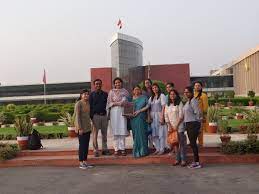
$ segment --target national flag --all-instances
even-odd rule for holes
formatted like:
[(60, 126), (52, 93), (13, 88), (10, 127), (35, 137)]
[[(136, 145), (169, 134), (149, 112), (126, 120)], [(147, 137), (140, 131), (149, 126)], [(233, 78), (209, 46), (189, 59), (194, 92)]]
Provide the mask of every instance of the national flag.
[(45, 85), (46, 83), (46, 72), (44, 68), (43, 80), (42, 80)]
[(120, 18), (117, 24), (117, 25), (119, 28), (120, 30), (122, 27), (122, 22)]

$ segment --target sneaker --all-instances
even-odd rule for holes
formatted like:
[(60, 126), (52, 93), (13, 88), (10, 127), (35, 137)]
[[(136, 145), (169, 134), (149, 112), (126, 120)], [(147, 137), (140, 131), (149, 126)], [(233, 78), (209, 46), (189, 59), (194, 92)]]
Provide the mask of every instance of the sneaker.
[(197, 169), (202, 168), (201, 164), (198, 162), (193, 162), (192, 164), (188, 165), (188, 168), (191, 169)]
[(93, 168), (95, 166), (90, 164), (85, 163), (83, 165), (87, 168)]
[(84, 170), (87, 169), (86, 165), (85, 164), (81, 164), (80, 163), (79, 168)]

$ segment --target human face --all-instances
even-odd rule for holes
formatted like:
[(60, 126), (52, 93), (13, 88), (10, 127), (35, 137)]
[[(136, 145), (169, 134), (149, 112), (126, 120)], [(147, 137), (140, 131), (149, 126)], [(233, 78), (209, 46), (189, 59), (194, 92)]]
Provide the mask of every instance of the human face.
[(174, 101), (175, 100), (177, 95), (176, 95), (174, 91), (171, 91), (169, 94), (170, 100)]
[(189, 99), (192, 98), (192, 93), (187, 89), (185, 89), (184, 92), (184, 96)]
[(117, 89), (121, 89), (122, 85), (122, 82), (120, 80), (116, 80), (114, 85), (115, 85), (116, 90)]
[(166, 89), (168, 93), (173, 90), (173, 87), (169, 84), (167, 84), (166, 87)]
[(202, 87), (200, 83), (195, 83), (194, 88), (195, 91), (197, 92), (201, 91)]
[(94, 84), (95, 89), (97, 90), (101, 90), (102, 86), (102, 82), (100, 81), (96, 81)]
[(152, 91), (157, 95), (159, 90), (157, 86), (155, 85), (153, 86), (152, 87)]
[(144, 84), (146, 88), (150, 88), (151, 86), (151, 84), (149, 80), (145, 80)]
[(133, 91), (133, 93), (136, 97), (137, 96), (141, 95), (141, 89), (139, 87), (135, 87)]
[(89, 93), (88, 92), (84, 92), (86, 93), (81, 94), (81, 100), (88, 101), (89, 97)]

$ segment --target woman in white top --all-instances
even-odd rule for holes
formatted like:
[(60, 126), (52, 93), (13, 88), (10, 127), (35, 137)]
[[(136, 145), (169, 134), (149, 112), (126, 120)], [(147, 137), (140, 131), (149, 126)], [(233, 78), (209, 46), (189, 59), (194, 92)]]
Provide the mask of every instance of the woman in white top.
[(165, 122), (167, 123), (169, 132), (174, 131), (172, 130), (177, 130), (178, 134), (179, 145), (174, 145), (173, 148), (175, 150), (176, 156), (176, 160), (174, 164), (172, 165), (179, 165), (181, 162), (181, 166), (186, 166), (186, 137), (184, 133), (185, 129), (184, 130), (183, 119), (183, 104), (180, 97), (178, 92), (174, 89), (168, 93), (168, 102), (165, 108)]
[(162, 155), (164, 153), (166, 144), (167, 130), (167, 126), (165, 125), (164, 116), (164, 108), (166, 104), (166, 101), (165, 96), (161, 91), (158, 85), (159, 84), (154, 83), (152, 86), (152, 95), (149, 99), (150, 112), (150, 116), (152, 121), (151, 125), (153, 141), (155, 146), (156, 150), (154, 154)]
[(127, 128), (127, 121), (126, 117), (123, 116), (124, 108), (124, 107), (128, 100), (129, 94), (127, 90), (121, 87), (123, 83), (122, 79), (117, 77), (118, 78), (115, 78), (113, 82), (115, 88), (111, 90), (110, 91), (108, 95), (107, 104), (107, 108), (110, 113), (110, 121), (111, 125), (112, 133), (114, 137), (114, 148), (115, 150), (114, 155), (118, 155), (120, 150), (123, 156), (127, 155), (126, 154), (125, 147), (125, 139), (128, 134), (129, 134)]

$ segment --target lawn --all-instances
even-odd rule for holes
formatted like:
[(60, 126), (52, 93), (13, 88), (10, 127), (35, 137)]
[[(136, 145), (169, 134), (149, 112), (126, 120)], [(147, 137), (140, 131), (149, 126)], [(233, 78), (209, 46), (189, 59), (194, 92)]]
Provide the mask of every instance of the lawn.
[[(64, 125), (60, 126), (38, 126), (32, 127), (35, 129), (40, 133), (42, 134), (59, 133), (67, 134), (68, 133), (67, 129), (68, 128)], [(14, 128), (10, 127), (6, 128), (0, 128), (0, 135), (16, 135), (16, 132)]]
[(233, 128), (237, 128), (242, 125), (247, 125), (248, 123), (248, 121), (244, 119), (240, 120), (235, 119), (231, 119), (227, 121), (229, 121), (229, 126), (231, 126)]

